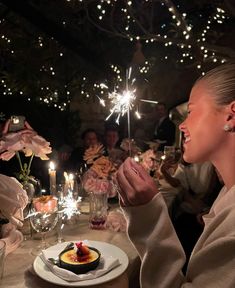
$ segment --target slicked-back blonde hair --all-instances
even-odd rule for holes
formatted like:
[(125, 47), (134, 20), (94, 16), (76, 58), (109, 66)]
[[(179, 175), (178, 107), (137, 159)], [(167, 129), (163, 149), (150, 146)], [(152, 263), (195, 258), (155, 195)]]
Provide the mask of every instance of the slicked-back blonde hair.
[(206, 73), (203, 77), (199, 78), (195, 83), (195, 85), (202, 81), (205, 82), (209, 90), (211, 91), (217, 105), (226, 105), (230, 103), (235, 100), (235, 60), (228, 62), (215, 68)]

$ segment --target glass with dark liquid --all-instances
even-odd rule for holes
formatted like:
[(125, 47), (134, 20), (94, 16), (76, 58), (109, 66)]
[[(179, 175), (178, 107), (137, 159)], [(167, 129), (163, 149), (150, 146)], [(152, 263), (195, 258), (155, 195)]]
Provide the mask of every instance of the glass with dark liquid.
[(107, 213), (108, 207), (107, 196), (107, 192), (101, 191), (97, 192), (91, 192), (90, 195), (90, 220), (89, 218), (90, 228), (93, 229), (105, 229), (106, 227)]

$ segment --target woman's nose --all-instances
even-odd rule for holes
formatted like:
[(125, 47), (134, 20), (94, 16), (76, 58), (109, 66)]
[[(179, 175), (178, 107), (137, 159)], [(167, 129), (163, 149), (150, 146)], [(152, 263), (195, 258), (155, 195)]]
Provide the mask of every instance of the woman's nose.
[(185, 121), (184, 121), (179, 125), (179, 129), (182, 133), (186, 128), (185, 125)]

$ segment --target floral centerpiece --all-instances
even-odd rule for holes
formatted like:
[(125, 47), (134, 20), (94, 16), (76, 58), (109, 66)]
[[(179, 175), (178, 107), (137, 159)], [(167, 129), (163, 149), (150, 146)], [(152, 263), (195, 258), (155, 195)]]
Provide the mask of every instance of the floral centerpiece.
[[(25, 125), (24, 129), (19, 131), (13, 132), (8, 132), (9, 128), (10, 121), (8, 120), (5, 125), (2, 134), (0, 141), (0, 159), (6, 161), (7, 161), (16, 156), (19, 163), (20, 171), (16, 175), (19, 180), (23, 185), (29, 181), (32, 177), (30, 174), (31, 165), (34, 157), (38, 157), (42, 160), (48, 160), (47, 154), (52, 152), (51, 146), (50, 148), (50, 143), (46, 141), (43, 137), (39, 136), (36, 131), (34, 131), (30, 125), (25, 121)], [(21, 159), (21, 154), (22, 152), (26, 157), (30, 157), (28, 163), (23, 163)]]
[(116, 193), (115, 185), (113, 181), (114, 176), (117, 169), (116, 165), (111, 160), (108, 156), (104, 156), (104, 148), (102, 144), (99, 144), (89, 148), (86, 150), (83, 158), (89, 166), (90, 167), (83, 177), (84, 189), (88, 192), (96, 191), (102, 193), (107, 191), (109, 192), (108, 197), (115, 197)]

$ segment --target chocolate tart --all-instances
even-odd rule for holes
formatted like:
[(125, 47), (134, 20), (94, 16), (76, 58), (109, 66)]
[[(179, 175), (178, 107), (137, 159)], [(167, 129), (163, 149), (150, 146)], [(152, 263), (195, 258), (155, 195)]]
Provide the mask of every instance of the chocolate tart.
[(81, 258), (77, 257), (76, 251), (72, 248), (67, 249), (63, 251), (59, 254), (59, 266), (64, 269), (71, 271), (76, 274), (83, 274), (88, 272), (89, 271), (96, 269), (100, 261), (100, 257), (101, 255), (99, 251), (95, 248), (91, 247), (88, 247), (90, 251), (90, 253), (85, 257), (81, 257)]

